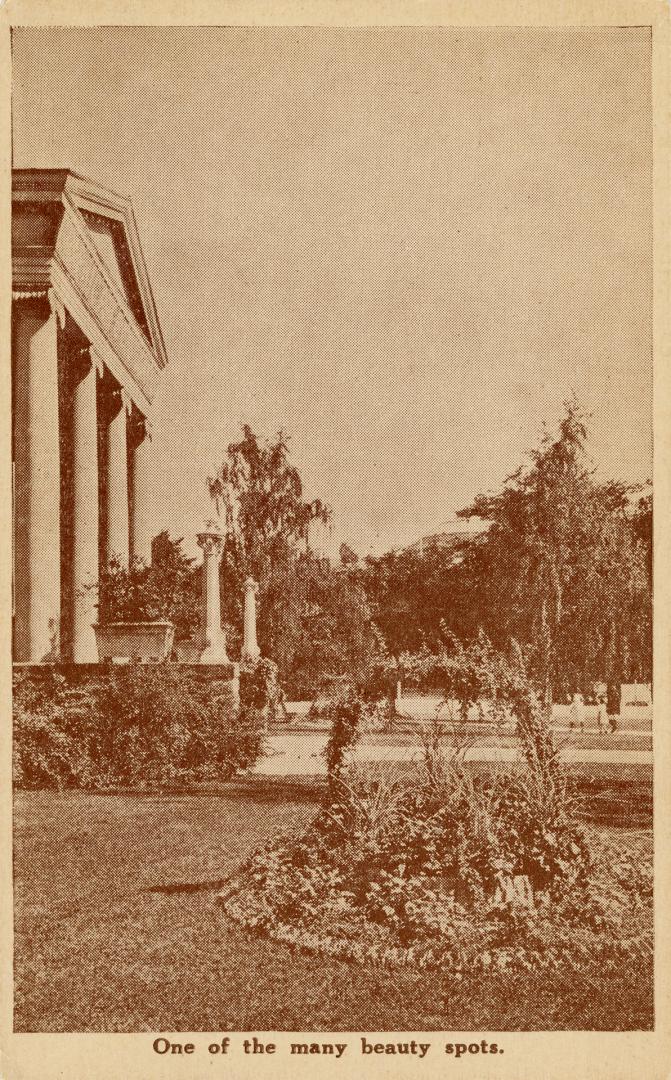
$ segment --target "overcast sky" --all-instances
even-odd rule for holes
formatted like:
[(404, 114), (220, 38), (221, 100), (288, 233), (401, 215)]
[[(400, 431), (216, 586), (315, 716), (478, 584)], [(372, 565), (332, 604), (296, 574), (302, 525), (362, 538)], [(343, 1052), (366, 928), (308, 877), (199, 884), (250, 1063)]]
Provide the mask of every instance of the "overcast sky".
[(651, 474), (650, 47), (646, 28), (565, 30), (519, 29), (110, 28), (66, 30), (19, 29), (14, 32), (14, 164), (18, 167), (68, 167), (132, 198), (170, 360), (156, 400), (154, 525), (192, 538), (206, 511), (204, 480), (246, 419), (262, 435), (286, 428), (309, 495), (323, 497), (335, 510), (335, 534), (362, 552), (387, 549), (429, 533), (482, 490), (496, 489), (561, 412), (561, 403), (573, 389), (593, 416), (594, 456), (605, 474), (635, 480)]

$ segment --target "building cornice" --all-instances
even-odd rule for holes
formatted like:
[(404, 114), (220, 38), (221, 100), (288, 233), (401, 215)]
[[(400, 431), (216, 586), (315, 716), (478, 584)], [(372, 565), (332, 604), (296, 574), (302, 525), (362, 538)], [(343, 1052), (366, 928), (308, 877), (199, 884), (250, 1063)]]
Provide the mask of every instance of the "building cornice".
[(57, 169), (38, 170), (13, 170), (12, 202), (19, 206), (54, 207), (54, 245), (14, 245), (13, 250), (14, 288), (24, 290), (48, 286), (47, 272), (51, 256), (58, 253), (59, 240), (65, 216), (76, 223), (93, 260), (128, 321), (136, 324), (139, 333), (143, 333), (125, 297), (100, 258), (94, 244), (87, 236), (87, 227), (82, 213), (87, 211), (121, 223), (150, 337), (150, 351), (159, 370), (167, 364), (167, 357), (152, 291), (140, 243), (136, 221), (129, 199), (69, 170)]

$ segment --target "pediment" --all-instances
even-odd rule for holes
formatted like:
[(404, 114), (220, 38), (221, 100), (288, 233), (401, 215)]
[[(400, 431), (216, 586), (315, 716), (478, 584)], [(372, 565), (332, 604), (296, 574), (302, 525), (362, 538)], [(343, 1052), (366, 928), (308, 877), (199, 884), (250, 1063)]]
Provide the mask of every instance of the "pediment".
[(159, 369), (168, 362), (131, 203), (128, 199), (68, 170), (13, 170), (13, 255), (18, 285), (25, 275), (32, 275), (36, 267), (54, 255), (57, 260), (64, 243), (64, 230), (74, 228), (91, 253), (108, 285), (143, 335)]
[(109, 276), (125, 298), (136, 320), (147, 338), (151, 343), (151, 333), (135, 271), (123, 221), (84, 209), (80, 209), (92, 240)]

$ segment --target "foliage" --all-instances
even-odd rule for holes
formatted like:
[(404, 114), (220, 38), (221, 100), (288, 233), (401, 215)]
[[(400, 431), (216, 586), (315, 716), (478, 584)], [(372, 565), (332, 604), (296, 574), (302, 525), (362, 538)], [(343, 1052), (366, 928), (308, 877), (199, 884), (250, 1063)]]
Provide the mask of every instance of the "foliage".
[(286, 719), (286, 712), (284, 706), (285, 696), (278, 681), (278, 667), (274, 662), (264, 658), (260, 658), (254, 661), (243, 661), (240, 670), (240, 700), (242, 708), (252, 710), (262, 717), (264, 723)]
[(350, 778), (342, 769), (331, 785), (332, 797), (315, 827), (331, 850), (347, 849), (342, 857), (352, 879), (358, 875), (368, 884), (378, 873), (412, 875), (435, 877), (461, 898), (493, 897), (505, 880), (526, 875), (534, 890), (548, 890), (553, 894), (584, 880), (589, 868), (589, 857), (581, 830), (575, 820), (565, 786), (554, 779), (549, 784), (546, 772), (523, 759), (515, 768), (487, 779), (475, 777), (464, 763), (464, 751), (458, 748), (426, 762), (416, 783), (390, 785), (378, 779)]
[(391, 709), (390, 693), (395, 665), (380, 649), (367, 658), (367, 662), (356, 672), (322, 681), (322, 695), (316, 698), (312, 707), (313, 713), (330, 724), (328, 740), (324, 752), (330, 786), (339, 784), (350, 763), (350, 755), (366, 725), (383, 727)]
[[(480, 970), (494, 962), (505, 968), (532, 970), (539, 964), (559, 964), (573, 937), (582, 938), (593, 962), (602, 955), (605, 940), (612, 945), (621, 929), (597, 906), (590, 849), (579, 824), (539, 696), (527, 674), (520, 650), (504, 659), (482, 635), (473, 646), (415, 658), (413, 678), (427, 679), (461, 703), (486, 697), (495, 712), (507, 712), (515, 719), (521, 747), (520, 759), (509, 769), (479, 777), (466, 763), (466, 747), (443, 742), (440, 722), (424, 741), (424, 758), (414, 778), (396, 781), (368, 770), (358, 773), (348, 760), (363, 723), (380, 701), (375, 677), (340, 681), (333, 687), (325, 709), (333, 724), (326, 752), (329, 776), (328, 794), (321, 810), (305, 834), (276, 843), (253, 858), (240, 881), (223, 895), (228, 911), (239, 918), (243, 906), (235, 896), (253, 894), (248, 925), (269, 930), (279, 923), (297, 943), (313, 942), (329, 936), (344, 943), (346, 956), (353, 939), (360, 943), (366, 958), (398, 958), (414, 951), (427, 966), (444, 963), (460, 972), (466, 963)], [(621, 869), (610, 877), (621, 896)]]
[(131, 784), (139, 781), (170, 782), (187, 779), (224, 779), (253, 763), (260, 751), (262, 738), (260, 731), (245, 726), (235, 707), (229, 683), (191, 673), (180, 665), (150, 665), (135, 664), (123, 666), (108, 688), (104, 714), (111, 743), (98, 760), (111, 763), (115, 776)]
[(181, 547), (183, 541), (170, 538), (167, 532), (162, 532), (153, 540), (151, 565), (139, 559), (128, 569), (115, 557), (102, 573), (98, 582), (100, 621), (123, 622), (168, 620), (175, 624), (177, 641), (189, 638), (198, 626), (200, 605), (199, 600), (200, 591), (199, 572), (194, 566), (195, 561), (184, 554)]
[(481, 717), (500, 722), (509, 718), (509, 712), (525, 681), (522, 657), (518, 650), (513, 651), (512, 662), (494, 648), (482, 631), (474, 641), (465, 646), (448, 631), (443, 630), (443, 645), (437, 652), (426, 648), (414, 654), (404, 654), (399, 658), (405, 686), (425, 692), (439, 692), (446, 703), (454, 703), (461, 717), (466, 716), (469, 706), (479, 704)]
[(342, 542), (339, 547), (339, 558), (342, 565), (346, 567), (352, 567), (357, 565), (359, 561), (357, 554), (347, 543)]
[(232, 571), (239, 585), (250, 575), (263, 586), (271, 568), (285, 564), (306, 541), (310, 523), (316, 520), (327, 522), (331, 512), (319, 499), (309, 502), (304, 499), (300, 474), (289, 459), (289, 438), (281, 431), (272, 439), (261, 441), (247, 425), (243, 425), (243, 439), (228, 446), (227, 457), (214, 476), (208, 479), (208, 488), (219, 512), (224, 514), (226, 525), (226, 540), (223, 561), (224, 567)]
[(330, 722), (329, 737), (324, 752), (330, 784), (338, 783), (348, 765), (348, 755), (355, 747), (368, 704), (358, 692), (356, 686), (345, 678), (336, 683), (326, 701), (325, 707), (321, 710), (322, 717)]
[(390, 652), (396, 656), (406, 652), (416, 652), (441, 640), (441, 626), (446, 621), (457, 636), (466, 638), (472, 631), (472, 622), (459, 618), (459, 587), (458, 562), (464, 541), (455, 542), (421, 551), (415, 548), (387, 553), (379, 557), (368, 557), (363, 566), (357, 568), (356, 577), (367, 595), (373, 620), (380, 630)]
[[(406, 815), (404, 805), (411, 796), (383, 783), (376, 788), (357, 788), (344, 795), (340, 814), (322, 815), (316, 826), (300, 837), (277, 837), (256, 853), (220, 896), (226, 913), (249, 928), (310, 951), (371, 963), (448, 970), (451, 980), (501, 971), (509, 975), (548, 972), (600, 982), (624, 963), (650, 964), (652, 949), (652, 908), (648, 895), (623, 888), (607, 862), (601, 862), (590, 877), (562, 878), (563, 888), (537, 893), (534, 905), (496, 902), (492, 894), (472, 888), (462, 895), (426, 860), (423, 866), (402, 859), (402, 854), (416, 850), (409, 836), (394, 848), (393, 833), (404, 821), (417, 823), (416, 815)], [(426, 846), (439, 866), (446, 846), (440, 827), (427, 815), (421, 819)]]
[[(482, 632), (475, 642), (465, 648), (455, 638), (439, 654), (424, 650), (420, 655), (402, 655), (401, 666), (408, 684), (423, 690), (441, 691), (444, 703), (452, 707), (453, 719), (466, 716), (470, 705), (478, 704), (481, 719), (486, 718), (494, 723), (513, 722), (527, 765), (551, 794), (562, 780), (559, 756), (554, 743), (549, 713), (534, 682), (528, 675), (526, 661), (522, 650), (514, 642), (508, 658), (496, 651)], [(360, 733), (363, 720), (380, 711), (382, 694), (396, 672), (394, 661), (380, 653), (356, 679), (347, 678), (334, 682), (330, 695), (320, 707), (320, 715), (331, 719), (331, 731), (325, 753), (330, 781), (339, 779), (346, 762), (346, 754), (352, 750)], [(437, 754), (440, 741), (435, 742)]]
[(14, 755), (15, 782), (18, 786), (104, 788), (170, 784), (209, 779), (224, 779), (251, 765), (261, 753), (263, 735), (252, 714), (235, 708), (229, 683), (198, 676), (180, 665), (132, 663), (115, 667), (103, 675), (70, 684), (60, 675), (34, 682), (27, 676), (15, 682), (15, 722)]
[(242, 440), (229, 446), (226, 459), (208, 483), (210, 493), (226, 524), (226, 536), (221, 564), (222, 612), (228, 625), (241, 625), (243, 582), (250, 575), (259, 583), (258, 637), (262, 655), (277, 662), (280, 683), (291, 697), (312, 697), (323, 680), (360, 668), (378, 645), (366, 597), (352, 564), (335, 568), (309, 550), (309, 533), (312, 522), (328, 523), (330, 511), (320, 500), (306, 501), (299, 472), (290, 459), (289, 439), (281, 430), (274, 438), (263, 441), (244, 425)]
[[(279, 681), (291, 696), (312, 697), (324, 680), (362, 669), (380, 649), (380, 637), (373, 624), (365, 593), (353, 565), (333, 567), (307, 550), (308, 529), (312, 521), (328, 522), (330, 511), (318, 500), (309, 503), (303, 498), (301, 477), (289, 457), (289, 440), (282, 432), (264, 443), (245, 426), (241, 442), (229, 445), (227, 458), (207, 486), (227, 525), (220, 570), (222, 613), (230, 655), (235, 655), (241, 645), (244, 581), (250, 574), (259, 584), (258, 634), (262, 655), (277, 663)], [(151, 566), (138, 562), (128, 571), (115, 560), (100, 579), (100, 611), (105, 620), (137, 621), (169, 619), (176, 624), (176, 640), (189, 639), (200, 623), (200, 568), (181, 551), (181, 543), (163, 533), (154, 541)]]
[(415, 548), (366, 561), (358, 576), (368, 595), (372, 613), (392, 654), (440, 650), (445, 643), (444, 628), (463, 642), (474, 641), (482, 628), (497, 649), (506, 651), (514, 639), (522, 645), (545, 700), (556, 699), (576, 690), (589, 691), (593, 682), (650, 681), (651, 671), (652, 580), (652, 501), (642, 486), (598, 480), (588, 457), (587, 421), (575, 400), (568, 402), (557, 433), (547, 433), (539, 447), (529, 452), (528, 461), (509, 477), (499, 493), (479, 495), (459, 516), (481, 518), (489, 529), (467, 540), (456, 539), (421, 551)]
[(382, 651), (381, 639), (373, 624), (366, 597), (355, 575), (343, 567), (332, 567), (329, 562), (307, 553), (299, 556), (291, 562), (272, 569), (260, 598), (259, 639), (263, 654), (272, 657), (278, 664), (280, 681), (291, 699), (313, 698), (325, 682), (340, 676), (353, 676), (365, 669)]
[(533, 669), (544, 684), (546, 695), (561, 693), (591, 680), (622, 681), (649, 676), (651, 583), (645, 542), (641, 535), (641, 522), (632, 518), (632, 499), (638, 489), (618, 482), (596, 483), (586, 452), (586, 421), (574, 400), (568, 403), (557, 436), (547, 435), (539, 449), (530, 452), (530, 465), (517, 470), (497, 496), (480, 496), (462, 514), (475, 513), (492, 523), (483, 543), (472, 547), (464, 568), (475, 590), (474, 598), (489, 627), (495, 627), (498, 639), (514, 637), (530, 646)]
[(14, 676), (13, 737), (13, 779), (17, 787), (31, 788), (89, 786), (95, 773), (85, 738), (77, 737), (77, 720), (86, 716), (86, 710), (91, 701), (91, 696), (71, 695), (68, 702), (64, 693), (64, 680), (56, 677), (51, 691), (45, 692), (45, 688), (23, 675)]

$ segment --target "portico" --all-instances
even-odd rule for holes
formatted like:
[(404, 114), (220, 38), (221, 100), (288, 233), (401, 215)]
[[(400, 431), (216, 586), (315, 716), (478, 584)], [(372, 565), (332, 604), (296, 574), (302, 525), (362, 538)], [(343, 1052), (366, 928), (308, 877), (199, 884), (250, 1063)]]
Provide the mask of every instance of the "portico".
[(14, 660), (33, 663), (56, 661), (93, 662), (98, 659), (92, 625), (97, 619), (95, 585), (101, 568), (114, 558), (126, 565), (135, 557), (150, 559), (151, 531), (147, 517), (148, 469), (151, 456), (151, 408), (157, 382), (167, 359), (130, 201), (66, 170), (18, 170), (13, 173), (12, 218), (13, 297), (12, 320), (14, 595)]

